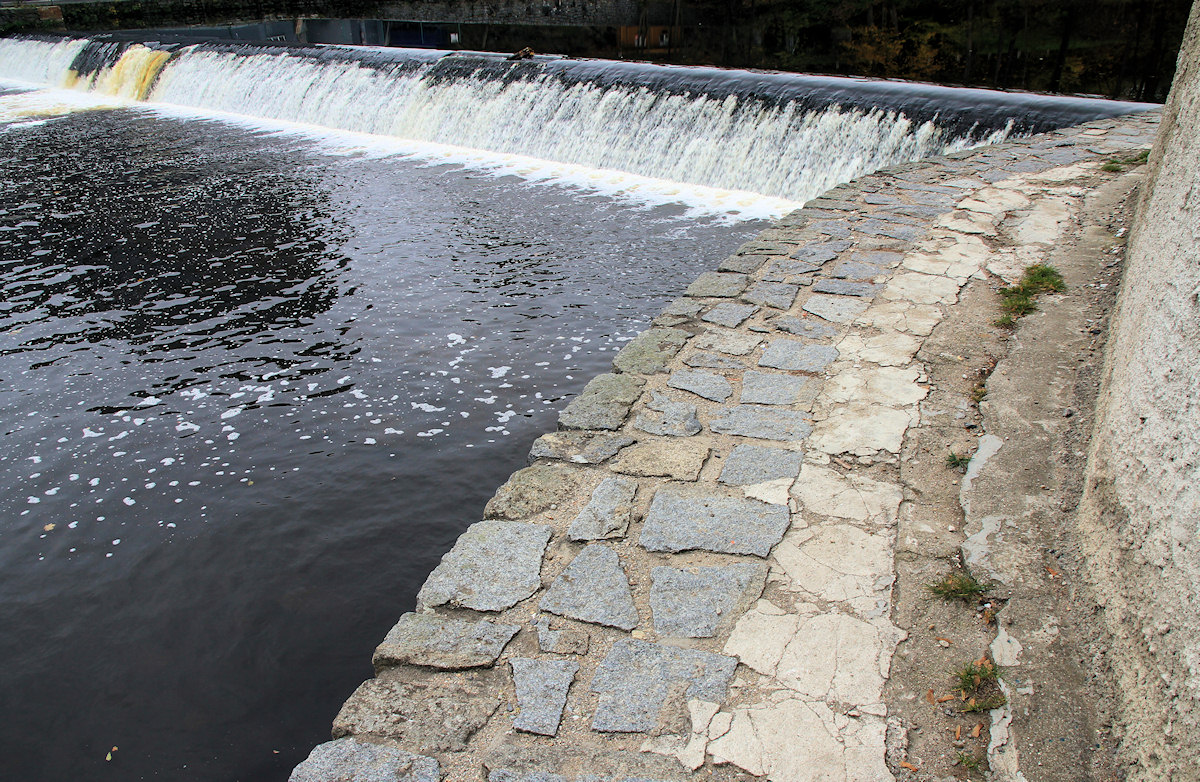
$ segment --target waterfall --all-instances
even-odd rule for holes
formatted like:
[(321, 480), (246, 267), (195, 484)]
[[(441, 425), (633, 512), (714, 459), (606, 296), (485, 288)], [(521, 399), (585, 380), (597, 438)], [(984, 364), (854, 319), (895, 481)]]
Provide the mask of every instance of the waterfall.
[(511, 62), (495, 55), (420, 50), (167, 43), (99, 38), (88, 40), (0, 39), (0, 77), (84, 90), (138, 100), (511, 155), (731, 191), (745, 191), (800, 203), (839, 183), (889, 165), (1139, 108), (1131, 104), (854, 79), (548, 58)]

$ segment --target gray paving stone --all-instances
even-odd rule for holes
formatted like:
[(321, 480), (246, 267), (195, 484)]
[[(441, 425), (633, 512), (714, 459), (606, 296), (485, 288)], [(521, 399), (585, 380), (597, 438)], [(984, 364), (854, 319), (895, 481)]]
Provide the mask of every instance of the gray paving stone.
[(540, 573), (542, 557), (551, 534), (551, 528), (547, 525), (502, 521), (484, 521), (472, 525), (464, 532), (426, 580), (417, 597), (418, 607), (431, 607), (448, 604), (484, 611), (501, 611), (531, 596), (541, 586)]
[(629, 733), (650, 731), (659, 726), (660, 714), (669, 697), (682, 695), (683, 699), (698, 699), (713, 703), (723, 703), (727, 695), (729, 683), (737, 666), (736, 658), (688, 649), (682, 649), (631, 639), (617, 642), (598, 668), (590, 688), (599, 695), (599, 703), (591, 726), (596, 731)]
[(902, 241), (915, 241), (927, 234), (927, 227), (905, 226), (879, 220), (866, 220), (855, 225), (854, 230), (859, 233), (871, 236), (882, 236)]
[(745, 288), (748, 280), (745, 274), (716, 272), (704, 272), (686, 289), (686, 295), (693, 297), (719, 297), (726, 298), (738, 296)]
[[(873, 264), (854, 261), (842, 261), (830, 273), (832, 277), (842, 279), (869, 280), (885, 274), (889, 271)], [(820, 292), (816, 286), (814, 290)]]
[(883, 194), (872, 193), (863, 196), (863, 202), (873, 205), (891, 205), (900, 204), (903, 202), (894, 196)]
[(756, 304), (768, 306), (780, 309), (787, 309), (791, 307), (798, 292), (798, 286), (793, 284), (777, 282), (758, 281), (754, 283), (746, 293), (742, 296), (743, 300)]
[(644, 477), (665, 477), (682, 481), (695, 481), (709, 455), (710, 449), (702, 443), (692, 444), (692, 441), (679, 441), (651, 440), (638, 443), (623, 451), (611, 464), (612, 470), (619, 473)]
[(816, 232), (821, 233), (836, 239), (848, 239), (851, 235), (850, 222), (845, 220), (823, 220), (812, 222), (808, 227)]
[(925, 222), (903, 215), (881, 210), (871, 214), (871, 219), (876, 220), (912, 226), (923, 226)]
[(550, 619), (546, 617), (538, 617), (531, 622), (537, 632), (540, 651), (555, 654), (565, 654), (586, 655), (590, 645), (590, 636), (584, 631), (574, 627), (558, 628), (552, 627)]
[(406, 664), (449, 670), (491, 666), (511, 639), (519, 630), (518, 626), (497, 624), (483, 620), (473, 622), (449, 618), (433, 614), (422, 614), (409, 612), (402, 615), (374, 652), (373, 661), (376, 668)]
[(289, 782), (441, 782), (440, 765), (435, 759), (412, 754), (391, 745), (361, 741), (347, 737), (324, 743), (314, 748), (306, 760), (296, 766), (289, 778)]
[(814, 401), (820, 385), (819, 381), (813, 378), (783, 374), (748, 371), (744, 375), (740, 401), (744, 404), (785, 405), (810, 405)]
[(650, 603), (655, 631), (660, 635), (693, 638), (709, 638), (730, 627), (762, 592), (767, 572), (766, 562), (736, 563), (719, 567), (696, 567), (685, 569), (654, 567), (651, 572), (652, 581)]
[(777, 259), (772, 261), (771, 265), (763, 277), (764, 281), (786, 282), (790, 281), (795, 283), (797, 278), (804, 278), (804, 275), (809, 275), (819, 270), (821, 266), (810, 262), (790, 259)]
[(628, 581), (616, 553), (608, 547), (598, 544), (588, 544), (553, 583), (539, 602), (539, 608), (544, 611), (588, 622), (630, 630), (639, 624), (639, 615), (634, 605)]
[(814, 373), (820, 372), (837, 359), (839, 354), (837, 349), (831, 345), (815, 345), (788, 339), (772, 339), (758, 363), (761, 366), (794, 371), (802, 371)]
[(856, 298), (823, 294), (813, 294), (804, 302), (803, 309), (808, 312), (829, 321), (839, 323), (849, 323), (864, 312), (869, 305), (869, 302)]
[(825, 279), (814, 283), (813, 292), (838, 295), (863, 297), (867, 298), (874, 297), (880, 288), (880, 286), (864, 282), (858, 282), (841, 279)]
[(709, 428), (716, 433), (763, 439), (783, 441), (797, 441), (805, 439), (812, 431), (812, 425), (804, 413), (795, 411), (767, 409), (749, 405), (738, 405), (728, 408), (725, 412), (710, 423)]
[(860, 251), (853, 254), (854, 260), (887, 268), (893, 268), (899, 265), (904, 256), (900, 253), (885, 251)]
[(688, 370), (677, 370), (671, 374), (668, 380), (669, 387), (690, 392), (706, 399), (717, 402), (724, 402), (732, 393), (732, 386), (725, 377), (712, 373)]
[(600, 464), (611, 458), (623, 448), (635, 442), (634, 438), (624, 435), (574, 431), (562, 431), (544, 434), (534, 442), (530, 452), (530, 459), (544, 458), (580, 464)]
[(540, 513), (575, 491), (585, 474), (577, 468), (552, 463), (534, 465), (517, 471), (500, 487), (484, 507), (484, 518), (489, 519), (521, 520)]
[(722, 369), (739, 369), (743, 367), (743, 362), (733, 358), (704, 351), (698, 351), (684, 357), (684, 363), (689, 366), (695, 368)]
[(653, 374), (665, 371), (665, 366), (679, 351), (690, 336), (689, 332), (673, 328), (663, 328), (655, 327), (642, 332), (618, 352), (613, 361), (613, 366), (623, 373)]
[(726, 460), (718, 479), (721, 483), (740, 486), (751, 485), (782, 479), (793, 479), (798, 477), (803, 461), (803, 453), (798, 451), (744, 444), (736, 446), (730, 455)]
[(633, 404), (640, 396), (645, 380), (631, 375), (601, 374), (592, 379), (583, 390), (559, 415), (559, 425), (568, 429), (589, 429), (614, 430), (620, 427)]
[(830, 247), (833, 242), (818, 242), (803, 246), (792, 253), (791, 258), (800, 262), (805, 262), (819, 266), (838, 257), (838, 251)]
[(572, 522), (568, 531), (569, 537), (575, 541), (594, 540), (625, 537), (631, 519), (634, 498), (638, 484), (634, 480), (611, 477), (603, 480), (592, 493), (588, 503)]
[[(954, 204), (947, 199), (943, 199), (935, 202), (936, 205), (907, 205), (895, 207), (895, 211), (901, 213), (924, 218), (935, 218), (954, 210)], [(935, 199), (928, 199), (932, 201)]]
[(762, 341), (762, 337), (721, 329), (712, 329), (697, 338), (694, 344), (697, 348), (704, 350), (712, 350), (733, 355), (747, 355)]
[(779, 316), (768, 321), (769, 325), (781, 331), (814, 340), (821, 340), (830, 339), (838, 335), (837, 329), (825, 322), (806, 317), (786, 316)]
[(651, 434), (678, 437), (693, 436), (702, 430), (698, 420), (696, 405), (672, 400), (658, 392), (651, 392), (651, 399), (647, 404), (648, 411), (639, 414), (634, 423), (634, 427)]
[(703, 304), (686, 298), (682, 298), (674, 300), (665, 306), (661, 313), (665, 315), (673, 315), (685, 317), (696, 317), (703, 308)]
[(639, 543), (649, 551), (676, 552), (698, 549), (722, 553), (767, 555), (782, 537), (791, 522), (787, 506), (769, 504), (750, 499), (733, 498), (664, 486), (656, 492), (646, 516)]
[(746, 274), (751, 274), (757, 271), (767, 260), (769, 256), (777, 253), (768, 254), (742, 254), (729, 256), (717, 267), (720, 272), (730, 272)]
[(758, 307), (752, 305), (729, 302), (723, 302), (713, 308), (703, 316), (702, 320), (731, 328), (735, 328), (758, 311)]
[(512, 658), (511, 663), (519, 712), (512, 723), (517, 730), (547, 736), (556, 736), (566, 702), (569, 689), (579, 668), (579, 663), (569, 660), (549, 660), (522, 658)]
[(670, 780), (657, 778), (653, 779), (645, 777), (629, 777), (623, 776), (617, 777), (588, 774), (570, 777), (543, 771), (521, 771), (506, 769), (497, 769), (489, 771), (487, 782), (673, 782)]

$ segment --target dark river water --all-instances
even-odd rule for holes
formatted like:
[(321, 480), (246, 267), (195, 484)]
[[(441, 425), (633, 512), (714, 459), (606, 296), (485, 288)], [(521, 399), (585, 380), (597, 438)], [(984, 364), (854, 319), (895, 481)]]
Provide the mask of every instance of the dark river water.
[(641, 208), (560, 188), (390, 158), (327, 154), (313, 142), (200, 120), (185, 121), (127, 109), (0, 124), (0, 686), (0, 778), (16, 780), (280, 780), (327, 734), (336, 709), (370, 671), (370, 651), (413, 599), (426, 575), (510, 472), (522, 466), (533, 438), (553, 428), (558, 411), (661, 306), (763, 224), (684, 218), (677, 207)]

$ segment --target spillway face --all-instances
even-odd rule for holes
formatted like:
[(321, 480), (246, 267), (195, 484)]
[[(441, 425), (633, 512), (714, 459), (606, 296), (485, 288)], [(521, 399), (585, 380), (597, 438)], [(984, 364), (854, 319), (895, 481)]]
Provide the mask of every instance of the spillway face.
[(802, 202), (842, 182), (889, 165), (1128, 111), (1130, 104), (967, 90), (906, 83), (550, 58), (512, 62), (493, 54), (345, 47), (290, 47), (210, 43), (195, 44), (107, 39), (64, 40), (0, 39), (0, 78), (85, 90), (118, 97), (520, 156)]

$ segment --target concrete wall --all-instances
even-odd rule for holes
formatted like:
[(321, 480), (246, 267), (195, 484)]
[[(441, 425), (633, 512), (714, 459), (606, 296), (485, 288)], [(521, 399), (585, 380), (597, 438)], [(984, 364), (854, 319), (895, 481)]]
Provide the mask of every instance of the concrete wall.
[(1111, 661), (1120, 686), (1125, 725), (1124, 747), (1138, 760), (1131, 779), (1200, 780), (1200, 6), (1192, 9), (1171, 94), (1166, 106), (1128, 248), (1126, 272), (1113, 323), (1080, 521), (1086, 542), (1088, 563), (1113, 639)]

